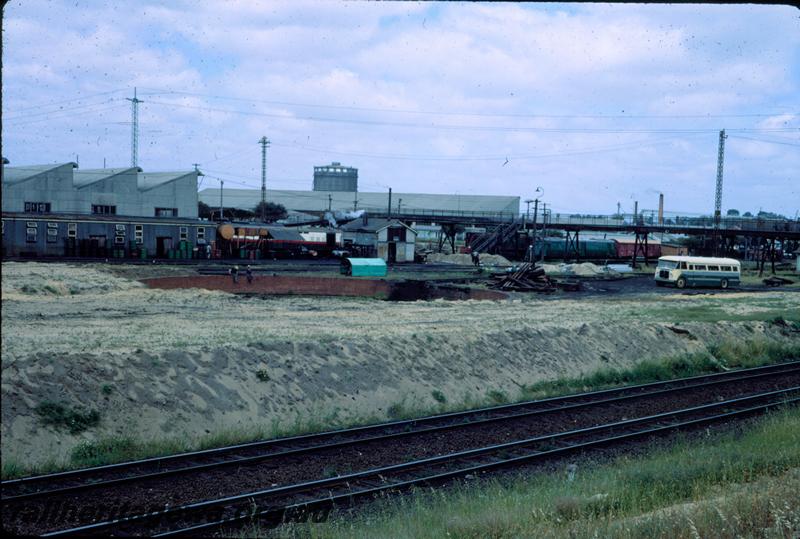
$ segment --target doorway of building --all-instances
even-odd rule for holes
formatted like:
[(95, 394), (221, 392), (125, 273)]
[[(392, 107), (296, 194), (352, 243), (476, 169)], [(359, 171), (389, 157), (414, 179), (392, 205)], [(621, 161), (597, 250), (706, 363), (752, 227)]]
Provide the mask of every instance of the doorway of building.
[(157, 257), (166, 257), (168, 252), (171, 248), (172, 242), (172, 237), (156, 237), (157, 242), (156, 247), (157, 247), (156, 254)]
[(388, 245), (388, 254), (387, 258), (389, 263), (394, 263), (396, 262), (397, 254), (397, 244), (394, 242), (389, 242)]

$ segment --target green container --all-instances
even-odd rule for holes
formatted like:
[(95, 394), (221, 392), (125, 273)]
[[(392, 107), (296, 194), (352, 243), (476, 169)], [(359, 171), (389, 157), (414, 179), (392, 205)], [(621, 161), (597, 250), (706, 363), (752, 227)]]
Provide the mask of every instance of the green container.
[(141, 259), (145, 259), (148, 258), (147, 248), (141, 248), (140, 253), (140, 257)]

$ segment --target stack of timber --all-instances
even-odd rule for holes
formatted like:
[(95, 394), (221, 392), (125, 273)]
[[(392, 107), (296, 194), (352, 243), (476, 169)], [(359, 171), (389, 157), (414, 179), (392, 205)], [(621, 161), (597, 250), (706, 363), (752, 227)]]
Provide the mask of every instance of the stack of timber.
[(510, 273), (498, 274), (493, 274), (490, 279), (489, 288), (502, 290), (513, 291), (551, 292), (556, 289), (555, 283), (545, 275), (545, 270), (541, 266), (537, 267), (532, 263), (523, 263)]

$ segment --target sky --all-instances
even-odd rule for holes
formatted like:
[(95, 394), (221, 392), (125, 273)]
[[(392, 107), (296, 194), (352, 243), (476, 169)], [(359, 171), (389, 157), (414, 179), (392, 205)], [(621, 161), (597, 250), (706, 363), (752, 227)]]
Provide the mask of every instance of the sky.
[(720, 129), (725, 129), (723, 210), (774, 211), (794, 218), (800, 208), (800, 10), (786, 6), (742, 5), (649, 5), (623, 4), (234, 1), (108, 2), (13, 0), (5, 5), (3, 24), (3, 154), (14, 166), (77, 161), (83, 169), (131, 165), (131, 101), (136, 87), (139, 104), (139, 166), (150, 171), (190, 170), (195, 162), (204, 173), (199, 187), (261, 188), (261, 136), (268, 137), (267, 180), (268, 188), (310, 190), (314, 167), (337, 161), (359, 169), (359, 191), (513, 195), (528, 199), (541, 187), (541, 200), (556, 212), (610, 214), (620, 210), (655, 209), (663, 192), (667, 212), (713, 213)]

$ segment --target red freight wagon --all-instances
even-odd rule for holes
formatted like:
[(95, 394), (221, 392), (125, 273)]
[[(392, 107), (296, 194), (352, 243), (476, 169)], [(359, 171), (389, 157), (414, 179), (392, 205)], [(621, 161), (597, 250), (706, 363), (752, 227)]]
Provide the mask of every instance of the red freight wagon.
[[(623, 239), (615, 239), (616, 256), (621, 259), (631, 258), (633, 255), (635, 244), (635, 239), (631, 238), (625, 238)], [(661, 256), (661, 246), (660, 241), (651, 239), (649, 238), (647, 246), (647, 257), (651, 259), (656, 259)], [(643, 257), (643, 245), (639, 247), (638, 257)]]

